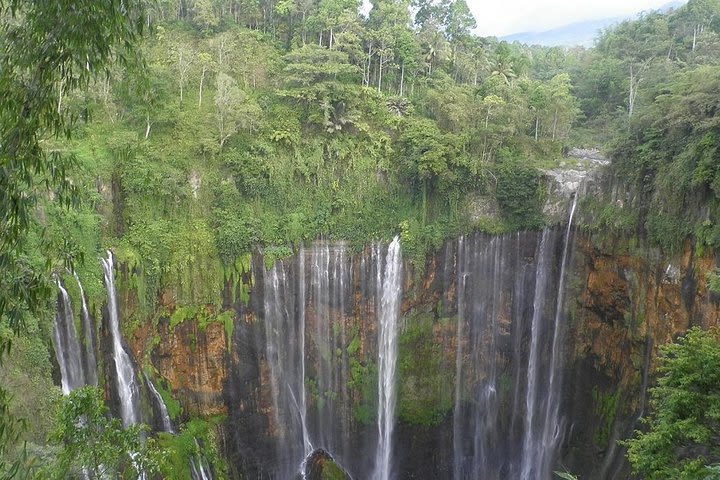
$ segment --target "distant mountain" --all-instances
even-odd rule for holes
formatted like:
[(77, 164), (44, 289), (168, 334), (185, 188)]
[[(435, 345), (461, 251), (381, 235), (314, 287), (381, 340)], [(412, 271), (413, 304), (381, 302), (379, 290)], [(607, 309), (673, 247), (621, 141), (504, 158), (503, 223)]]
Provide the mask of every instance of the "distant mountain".
[[(601, 30), (629, 18), (631, 18), (635, 15), (623, 16), (577, 22), (545, 31), (539, 32), (522, 32), (500, 37), (503, 40), (510, 42), (516, 41), (531, 45), (554, 46), (580, 46), (591, 47), (595, 39)], [(663, 12), (678, 8), (686, 3), (686, 0), (675, 0), (664, 5), (656, 10)]]

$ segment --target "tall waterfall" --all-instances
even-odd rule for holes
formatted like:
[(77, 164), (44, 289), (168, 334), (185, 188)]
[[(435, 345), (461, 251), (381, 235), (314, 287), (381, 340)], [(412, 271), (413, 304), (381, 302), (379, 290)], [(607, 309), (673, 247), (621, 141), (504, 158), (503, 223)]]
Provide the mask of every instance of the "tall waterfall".
[[(374, 479), (379, 480), (390, 480), (392, 473), (392, 437), (395, 419), (396, 393), (396, 370), (398, 354), (398, 321), (402, 292), (402, 263), (399, 236), (395, 238), (388, 248), (382, 282), (382, 291), (378, 314), (379, 331), (378, 350), (379, 357), (378, 364), (379, 375), (378, 400), (378, 445), (376, 454)], [(382, 267), (378, 262), (378, 273)]]
[(58, 306), (53, 327), (53, 340), (56, 356), (61, 373), (61, 384), (63, 393), (67, 395), (73, 390), (87, 384), (82, 359), (83, 354), (81, 345), (77, 335), (71, 301), (67, 291), (59, 280), (57, 283), (60, 293), (58, 297)]
[(73, 273), (79, 287), (81, 299), (81, 309), (82, 321), (81, 325), (82, 329), (83, 345), (82, 355), (86, 384), (97, 386), (98, 384), (96, 346), (95, 326), (89, 311), (83, 286), (77, 273)]
[(119, 316), (114, 277), (114, 260), (112, 252), (108, 251), (108, 259), (101, 259), (108, 296), (108, 303), (107, 307), (109, 320), (110, 333), (112, 340), (112, 351), (115, 373), (114, 381), (120, 403), (121, 417), (124, 426), (140, 423), (140, 395), (139, 384), (130, 357), (123, 347), (119, 323)]
[(541, 234), (521, 232), (493, 237), (479, 234), (461, 238), (457, 245), (457, 312), (455, 396), (453, 419), (453, 479), (458, 480), (481, 478), (516, 478), (526, 480), (550, 480), (565, 427), (560, 415), (563, 357), (565, 275), (570, 256), (570, 240), (576, 200), (569, 212), (568, 224), (565, 231), (547, 227)]
[[(395, 405), (395, 366), (397, 359), (397, 324), (402, 277), (399, 239), (387, 246), (377, 244), (361, 253), (355, 266), (347, 244), (320, 240), (304, 247), (291, 259), (279, 260), (269, 267), (257, 266), (262, 304), (265, 367), (261, 367), (271, 388), (271, 432), (276, 448), (277, 464), (273, 467), (272, 478), (292, 478), (308, 454), (316, 448), (323, 448), (358, 478), (367, 478), (378, 472), (384, 478), (390, 474), (391, 442)], [(357, 408), (358, 398), (353, 396), (352, 383), (369, 380), (369, 373), (375, 371), (375, 361), (377, 365), (378, 406), (371, 397), (363, 408), (377, 408), (376, 431), (364, 427), (358, 433)], [(363, 340), (374, 333), (378, 334), (378, 354), (362, 351)], [(373, 461), (364, 462), (357, 449), (359, 434), (365, 455), (377, 455), (379, 471)], [(368, 391), (374, 392), (375, 385), (366, 385)], [(368, 412), (369, 421), (374, 422), (376, 417)]]
[(263, 314), (265, 326), (265, 351), (273, 396), (273, 418), (279, 439), (277, 443), (278, 456), (283, 458), (278, 468), (277, 478), (290, 478), (297, 470), (305, 457), (316, 447), (322, 447), (337, 454), (347, 450), (349, 436), (347, 416), (350, 414), (347, 385), (349, 367), (346, 353), (347, 337), (343, 317), (346, 306), (346, 298), (351, 295), (351, 262), (345, 244), (319, 241), (312, 246), (301, 248), (298, 255), (291, 261), (278, 261), (263, 273)]

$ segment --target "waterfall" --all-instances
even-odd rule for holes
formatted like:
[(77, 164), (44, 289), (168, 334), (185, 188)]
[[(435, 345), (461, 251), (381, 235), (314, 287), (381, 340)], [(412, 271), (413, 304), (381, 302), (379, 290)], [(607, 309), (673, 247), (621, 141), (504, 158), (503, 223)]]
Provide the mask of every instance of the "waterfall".
[(561, 364), (563, 356), (561, 349), (564, 327), (563, 322), (565, 283), (566, 271), (569, 254), (572, 225), (579, 195), (576, 193), (573, 197), (573, 202), (571, 207), (566, 231), (563, 244), (563, 248), (559, 274), (553, 326), (553, 338), (550, 363), (549, 367), (550, 377), (548, 388), (548, 396), (545, 406), (545, 412), (541, 438), (542, 450), (540, 467), (543, 474), (551, 475), (556, 450), (562, 440), (564, 425), (559, 416), (559, 411), (561, 399)]
[(568, 213), (568, 223), (565, 229), (547, 228), (540, 232), (521, 232), (497, 236), (476, 234), (459, 238), (455, 257), (457, 320), (455, 335), (455, 375), (452, 429), (452, 475), (455, 480), (467, 480), (479, 478), (516, 478), (526, 480), (550, 480), (565, 429), (565, 423), (560, 415), (563, 362), (565, 279), (570, 257), (572, 225), (577, 203), (576, 197)]
[(162, 426), (162, 432), (175, 433), (172, 424), (168, 409), (162, 397), (149, 377), (145, 373), (144, 375), (147, 386), (154, 399), (160, 415), (160, 422)]
[[(192, 480), (212, 480), (213, 478), (211, 470), (205, 461), (203, 457), (199, 457), (191, 459), (191, 472)], [(195, 444), (198, 451), (201, 450), (196, 439)]]
[[(453, 421), (453, 444), (455, 448), (453, 450), (453, 478), (457, 480), (462, 479), (462, 466), (464, 461), (462, 449), (459, 447), (463, 442), (463, 437), (462, 418), (460, 414), (461, 409), (462, 387), (461, 379), (462, 375), (463, 353), (463, 341), (464, 331), (463, 327), (465, 315), (464, 310), (464, 300), (466, 288), (467, 273), (461, 269), (460, 261), (458, 259), (457, 274), (458, 289), (457, 293), (458, 317), (456, 335), (456, 368), (455, 389), (454, 393), (455, 399)], [(464, 257), (464, 237), (461, 236), (458, 241), (457, 257), (460, 259)]]
[(304, 300), (306, 298), (305, 273), (305, 251), (302, 247), (298, 260), (298, 288), (299, 298), (303, 300), (298, 302), (299, 328), (298, 336), (299, 341), (300, 361), (300, 382), (298, 382), (300, 387), (300, 396), (299, 413), (301, 421), (301, 425), (303, 442), (303, 452), (306, 457), (311, 454), (313, 447), (310, 439), (307, 421), (307, 402), (305, 382), (306, 375), (305, 354), (305, 336), (306, 308)]
[[(382, 282), (382, 292), (381, 299), (377, 314), (379, 334), (378, 349), (378, 442), (375, 463), (374, 479), (379, 480), (389, 480), (392, 472), (392, 437), (395, 419), (396, 389), (396, 366), (398, 354), (398, 320), (402, 291), (402, 264), (399, 239), (397, 235), (388, 248), (385, 264), (385, 269)], [(378, 265), (378, 276), (380, 269)]]
[[(174, 434), (176, 433), (173, 427), (167, 406), (159, 392), (146, 373), (144, 375), (147, 386), (154, 400), (160, 414), (160, 418), (163, 432)], [(190, 468), (192, 480), (212, 480), (212, 473), (210, 469), (202, 455), (190, 458)], [(200, 446), (195, 438), (196, 451), (200, 452)]]
[(496, 237), (476, 235), (459, 239), (456, 257), (457, 289), (457, 324), (455, 338), (455, 373), (453, 421), (453, 476), (456, 480), (482, 478), (505, 478), (514, 461), (504, 453), (512, 451), (517, 436), (514, 427), (509, 427), (501, 414), (501, 404), (517, 404), (518, 387), (509, 388), (519, 382), (520, 358), (507, 354), (506, 335), (519, 337), (523, 331), (514, 332), (523, 313), (522, 304), (527, 271), (521, 260), (525, 256), (520, 254), (521, 237), (507, 235)]
[(114, 260), (112, 252), (108, 251), (108, 259), (101, 259), (108, 296), (108, 303), (107, 308), (110, 325), (110, 333), (112, 340), (112, 352), (115, 368), (115, 386), (119, 397), (122, 423), (126, 427), (140, 422), (140, 393), (138, 383), (130, 357), (123, 347), (119, 323), (119, 316), (114, 277)]
[(537, 478), (542, 478), (538, 470), (539, 461), (543, 453), (536, 429), (534, 418), (537, 413), (539, 377), (541, 373), (540, 350), (541, 346), (540, 339), (542, 330), (543, 308), (548, 292), (547, 284), (548, 280), (548, 273), (551, 261), (547, 247), (549, 234), (549, 230), (545, 229), (543, 233), (539, 249), (539, 258), (537, 266), (535, 294), (533, 305), (533, 314), (531, 326), (531, 340), (527, 373), (527, 385), (525, 407), (525, 430), (522, 455), (521, 479), (526, 480)]
[(96, 349), (95, 334), (95, 328), (94, 323), (90, 315), (83, 287), (79, 277), (74, 271), (73, 274), (79, 287), (82, 305), (81, 313), (82, 315), (82, 330), (84, 349), (83, 348), (84, 367), (86, 384), (96, 386), (98, 385)]
[(302, 405), (304, 395), (303, 386), (304, 382), (303, 373), (304, 365), (302, 361), (304, 345), (299, 339), (304, 333), (299, 332), (301, 326), (304, 330), (304, 315), (295, 315), (295, 286), (291, 281), (290, 265), (278, 260), (270, 270), (264, 273), (264, 302), (265, 350), (272, 395), (274, 429), (277, 437), (276, 448), (277, 457), (283, 459), (278, 465), (277, 478), (291, 478), (304, 455), (305, 447), (303, 422), (304, 416)]
[(57, 284), (60, 291), (58, 298), (58, 306), (53, 327), (53, 340), (56, 356), (61, 373), (61, 383), (63, 394), (68, 395), (72, 390), (86, 385), (86, 381), (82, 361), (82, 349), (78, 340), (70, 297), (60, 281), (58, 279)]
[[(530, 357), (527, 376), (528, 382), (526, 401), (526, 427), (523, 449), (521, 476), (523, 480), (550, 478), (557, 450), (562, 440), (564, 424), (559, 415), (561, 389), (562, 357), (561, 346), (564, 329), (563, 318), (565, 277), (569, 254), (572, 225), (579, 195), (575, 193), (569, 214), (568, 223), (563, 240), (563, 246), (556, 291), (556, 295), (552, 295), (547, 283), (551, 268), (550, 254), (555, 248), (544, 248), (548, 238), (548, 230), (544, 230), (539, 255), (537, 281), (533, 311)], [(549, 351), (540, 357), (541, 337), (547, 329), (544, 318), (548, 299), (555, 299), (551, 326), (552, 338)]]
[[(391, 441), (395, 404), (395, 365), (397, 361), (397, 320), (402, 282), (399, 239), (387, 247), (377, 244), (358, 257), (360, 268), (354, 272), (353, 259), (345, 243), (320, 240), (301, 248), (295, 258), (279, 260), (269, 267), (257, 263), (262, 306), (264, 364), (261, 368), (272, 394), (268, 400), (272, 411), (270, 430), (274, 439), (277, 459), (271, 478), (292, 478), (308, 454), (318, 448), (326, 451), (361, 478), (383, 471), (380, 475), (390, 475)], [(356, 398), (352, 395), (349, 381), (362, 381), (363, 369), (351, 376), (351, 363), (358, 369), (369, 368), (374, 363), (363, 350), (369, 335), (376, 330), (380, 344), (386, 340), (386, 347), (379, 347), (378, 356), (381, 421), (374, 430), (361, 431), (370, 455), (376, 454), (378, 463), (363, 464), (357, 450)], [(359, 322), (367, 322), (357, 329), (349, 327)]]

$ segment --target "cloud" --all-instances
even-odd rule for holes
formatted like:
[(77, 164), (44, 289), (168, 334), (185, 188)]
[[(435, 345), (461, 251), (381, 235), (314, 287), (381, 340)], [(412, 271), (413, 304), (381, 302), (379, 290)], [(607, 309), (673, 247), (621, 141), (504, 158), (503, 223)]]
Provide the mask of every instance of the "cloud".
[(505, 0), (501, 1), (493, 0), (466, 0), (477, 21), (476, 33), (483, 36), (500, 36), (509, 34), (529, 31), (538, 32), (580, 21), (631, 15), (645, 10), (656, 9), (665, 5), (670, 0)]

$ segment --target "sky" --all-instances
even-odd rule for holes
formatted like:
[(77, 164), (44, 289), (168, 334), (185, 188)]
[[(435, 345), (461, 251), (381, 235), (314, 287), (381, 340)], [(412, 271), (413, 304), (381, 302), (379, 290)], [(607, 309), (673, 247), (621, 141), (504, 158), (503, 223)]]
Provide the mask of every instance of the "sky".
[(631, 15), (646, 10), (659, 8), (667, 4), (671, 0), (466, 0), (477, 21), (476, 34), (482, 36), (500, 36), (523, 32), (540, 32), (580, 21), (601, 19), (605, 18)]

